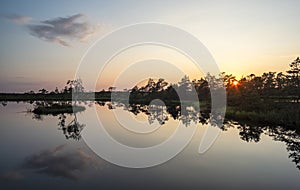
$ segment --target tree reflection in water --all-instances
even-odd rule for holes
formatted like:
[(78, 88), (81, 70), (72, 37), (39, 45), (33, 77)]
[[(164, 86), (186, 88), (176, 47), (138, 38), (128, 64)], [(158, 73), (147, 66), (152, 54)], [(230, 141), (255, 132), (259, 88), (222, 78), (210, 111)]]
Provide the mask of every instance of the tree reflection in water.
[[(156, 120), (161, 126), (167, 123), (170, 117), (181, 122), (187, 127), (192, 123), (199, 123), (203, 125), (210, 123), (213, 126), (220, 126), (219, 123), (223, 119), (217, 114), (211, 114), (209, 109), (198, 111), (191, 105), (168, 104), (164, 105), (157, 105), (153, 104), (149, 105), (135, 104), (129, 104), (110, 102), (96, 102), (97, 105), (102, 106), (106, 106), (109, 110), (122, 107), (123, 109), (136, 115), (141, 114), (147, 115), (149, 124), (153, 124)], [(219, 128), (223, 131), (225, 131), (232, 127), (237, 128), (242, 141), (256, 143), (261, 140), (261, 135), (264, 134), (274, 138), (272, 140), (284, 142), (290, 158), (296, 165), (296, 166), (300, 171), (300, 134), (299, 130), (291, 129), (287, 127), (271, 126), (263, 126), (250, 124), (240, 123), (232, 121), (225, 121), (224, 125)], [(85, 126), (85, 124), (80, 124), (77, 119), (76, 114), (77, 113), (67, 114), (73, 118), (66, 124), (67, 115), (63, 113), (58, 116), (59, 121), (58, 125), (59, 129), (63, 131), (64, 136), (68, 139), (81, 140), (81, 132)], [(40, 119), (40, 116), (35, 116), (35, 119)]]
[(65, 135), (66, 139), (70, 139), (79, 140), (81, 139), (81, 132), (85, 126), (85, 124), (80, 124), (77, 119), (76, 113), (73, 113), (72, 116), (74, 115), (74, 119), (72, 119), (67, 125), (66, 122), (66, 118), (65, 114), (60, 114), (59, 117), (59, 121), (58, 125), (60, 130), (62, 130), (64, 135)]
[[(175, 104), (168, 104), (164, 106), (158, 105), (159, 106), (151, 105), (150, 107), (146, 105), (134, 104), (127, 105), (123, 104), (124, 110), (128, 110), (136, 115), (143, 113), (147, 115), (150, 124), (157, 120), (162, 126), (170, 119), (167, 117), (171, 117), (175, 120), (181, 121), (184, 125), (188, 127), (192, 122), (197, 123), (204, 125), (209, 123), (213, 126), (221, 126), (217, 124), (221, 121), (220, 115), (215, 114), (211, 114), (209, 110), (202, 110), (199, 112), (192, 106), (182, 106)], [(238, 129), (241, 140), (248, 142), (258, 143), (261, 139), (262, 133), (271, 137), (276, 141), (280, 141), (285, 143), (287, 147), (286, 148), (291, 159), (295, 164), (300, 171), (300, 134), (297, 130), (284, 127), (274, 126), (265, 126), (244, 124), (227, 120), (224, 125), (219, 128), (225, 132), (229, 128), (234, 127)], [(111, 109), (115, 109), (117, 106), (113, 106), (113, 102), (107, 105)], [(104, 106), (103, 102), (101, 105)]]
[(235, 127), (240, 130), (239, 134), (241, 139), (247, 142), (254, 142), (256, 143), (260, 141), (261, 134), (264, 134), (270, 136), (274, 141), (278, 141), (283, 142), (286, 144), (286, 148), (289, 155), (289, 158), (295, 163), (297, 168), (300, 170), (300, 136), (299, 131), (298, 131), (294, 129), (290, 129), (285, 127), (277, 126), (268, 126), (250, 125), (242, 124), (237, 122), (227, 121), (224, 126), (225, 126), (225, 130), (230, 127)]
[[(82, 103), (89, 106), (89, 107), (92, 106), (92, 102), (81, 102), (75, 101), (74, 105), (71, 101), (37, 101), (30, 103), (34, 105), (34, 109), (28, 109), (27, 107), (27, 113), (28, 113), (32, 114), (32, 118), (38, 120), (43, 120), (43, 116), (51, 115), (53, 116), (57, 116), (58, 114), (58, 118), (59, 122), (58, 121), (59, 130), (62, 130), (65, 137), (68, 139), (80, 140), (81, 138), (81, 132), (85, 126), (85, 124), (80, 124), (77, 119), (77, 115), (76, 114), (85, 110), (85, 106), (81, 106)], [(71, 121), (67, 123), (66, 124), (67, 115), (71, 117)], [(37, 108), (39, 108), (39, 111), (36, 111)]]
[(246, 141), (247, 142), (259, 142), (260, 140), (261, 133), (263, 133), (263, 130), (259, 127), (250, 126), (246, 125), (240, 125), (237, 127), (240, 131), (239, 134), (242, 140)]
[(149, 106), (146, 113), (148, 116), (148, 120), (149, 124), (155, 123), (154, 122), (156, 119), (159, 123), (161, 125), (165, 124), (166, 120), (167, 122), (169, 118), (168, 119), (168, 114), (166, 109), (165, 106), (161, 105), (152, 105), (154, 104), (150, 105)]
[(273, 138), (273, 140), (278, 141), (285, 142), (289, 156), (292, 160), (296, 165), (296, 166), (300, 171), (300, 134), (295, 131), (291, 130), (287, 130), (282, 127), (278, 127), (272, 128), (268, 127), (265, 133)]

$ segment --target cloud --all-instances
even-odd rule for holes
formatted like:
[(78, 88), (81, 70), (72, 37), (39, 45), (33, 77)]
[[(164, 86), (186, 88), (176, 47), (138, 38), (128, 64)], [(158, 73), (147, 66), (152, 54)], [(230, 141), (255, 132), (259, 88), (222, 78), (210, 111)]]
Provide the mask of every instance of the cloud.
[(1, 181), (2, 180), (9, 181), (18, 181), (24, 179), (24, 176), (21, 172), (17, 171), (10, 171), (0, 176)]
[(25, 178), (24, 174), (32, 172), (39, 173), (54, 177), (62, 177), (68, 179), (77, 181), (82, 176), (83, 172), (87, 170), (91, 167), (97, 168), (101, 166), (97, 158), (85, 152), (83, 149), (79, 148), (70, 151), (66, 150), (66, 145), (61, 145), (51, 149), (45, 150), (27, 157), (20, 167), (14, 170), (9, 171), (1, 175), (0, 178), (2, 180), (21, 180)]
[(23, 16), (15, 14), (12, 14), (8, 15), (1, 15), (1, 17), (16, 23), (19, 24), (23, 24), (27, 23), (32, 20), (32, 18), (27, 16)]
[(85, 152), (81, 149), (74, 149), (76, 150), (71, 152), (65, 151), (65, 145), (61, 145), (52, 149), (43, 151), (37, 154), (31, 156), (26, 159), (22, 166), (22, 168), (28, 171), (29, 170), (33, 171), (37, 173), (42, 173), (50, 176), (57, 177), (62, 177), (73, 180), (78, 180), (83, 171), (87, 170), (91, 166), (95, 166), (99, 164), (95, 159), (95, 158)]
[(94, 34), (98, 31), (98, 27), (93, 25), (88, 22), (86, 16), (82, 14), (77, 14), (67, 17), (60, 17), (53, 19), (42, 21), (37, 24), (31, 24), (27, 25), (31, 35), (39, 38), (43, 40), (52, 42), (56, 42), (64, 46), (70, 46), (69, 40), (73, 40), (82, 41), (86, 39), (90, 36)]

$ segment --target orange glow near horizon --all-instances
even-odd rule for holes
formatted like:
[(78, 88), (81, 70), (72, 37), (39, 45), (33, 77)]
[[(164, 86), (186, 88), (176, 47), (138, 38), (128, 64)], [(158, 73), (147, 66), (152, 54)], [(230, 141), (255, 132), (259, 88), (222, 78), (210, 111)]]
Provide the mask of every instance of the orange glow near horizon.
[(237, 81), (233, 81), (233, 85), (236, 86), (240, 85), (239, 84), (239, 82)]
[(106, 89), (110, 86), (116, 86), (119, 91), (126, 88), (131, 88), (140, 83), (146, 83), (149, 78), (157, 79), (162, 78), (168, 82), (174, 84), (181, 80), (184, 75), (188, 75), (192, 79), (199, 79), (205, 75), (198, 67), (195, 63), (183, 54), (173, 49), (167, 47), (156, 45), (146, 45), (144, 46), (137, 46), (126, 49), (126, 51), (121, 52), (111, 60), (105, 67), (102, 71), (98, 78), (96, 90)]

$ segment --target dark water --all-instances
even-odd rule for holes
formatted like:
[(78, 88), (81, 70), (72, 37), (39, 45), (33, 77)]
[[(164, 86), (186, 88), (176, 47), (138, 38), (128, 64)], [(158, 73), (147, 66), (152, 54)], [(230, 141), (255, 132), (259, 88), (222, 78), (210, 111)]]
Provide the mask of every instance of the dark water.
[[(205, 122), (199, 124), (198, 117), (191, 117), (190, 121), (185, 120), (187, 127), (192, 122), (197, 122), (197, 131), (192, 140), (185, 149), (174, 158), (163, 164), (154, 167), (141, 169), (133, 169), (117, 166), (102, 159), (90, 150), (80, 136), (80, 130), (87, 130), (97, 121), (90, 117), (91, 113), (96, 111), (106, 125), (109, 133), (120, 142), (132, 146), (146, 147), (164, 141), (176, 127), (179, 121), (173, 113), (173, 117), (167, 112), (161, 117), (155, 112), (144, 112), (141, 108), (130, 109), (131, 113), (122, 107), (114, 107), (108, 104), (102, 105), (92, 103), (85, 105), (86, 111), (76, 114), (78, 122), (82, 124), (81, 129), (68, 131), (58, 124), (64, 121), (66, 125), (74, 121), (75, 116), (68, 114), (53, 116), (37, 116), (23, 111), (33, 106), (28, 103), (8, 103), (9, 105), (0, 107), (1, 128), (0, 159), (0, 189), (110, 189), (114, 188), (123, 189), (199, 189), (203, 188), (210, 189), (300, 189), (300, 136), (292, 130), (287, 130), (281, 127), (274, 128), (242, 125), (232, 122), (224, 126), (221, 134), (210, 149), (204, 154), (198, 154), (199, 144), (206, 128)], [(124, 118), (134, 118), (141, 121), (157, 122), (163, 124), (158, 131), (145, 138), (127, 131), (125, 136), (123, 128), (117, 126), (112, 109)]]

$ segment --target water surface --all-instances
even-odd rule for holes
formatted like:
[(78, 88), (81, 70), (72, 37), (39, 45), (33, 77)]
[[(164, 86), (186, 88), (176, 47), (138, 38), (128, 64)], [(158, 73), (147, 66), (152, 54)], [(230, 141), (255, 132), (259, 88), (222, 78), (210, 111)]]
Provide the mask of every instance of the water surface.
[[(80, 130), (77, 132), (64, 130), (59, 124), (63, 119), (66, 125), (72, 122), (76, 116), (68, 114), (54, 116), (50, 115), (44, 116), (37, 116), (26, 112), (27, 108), (32, 108), (32, 104), (11, 102), (4, 106), (0, 106), (1, 130), (1, 141), (0, 145), (1, 157), (0, 174), (1, 178), (0, 189), (81, 189), (85, 188), (96, 189), (120, 188), (125, 189), (176, 189), (181, 188), (198, 189), (202, 188), (221, 189), (300, 189), (300, 169), (299, 165), (300, 157), (300, 138), (298, 134), (283, 127), (274, 128), (243, 125), (233, 122), (224, 126), (221, 134), (211, 148), (204, 154), (198, 154), (199, 145), (207, 125), (196, 117), (188, 117), (185, 121), (187, 126), (192, 122), (197, 122), (197, 130), (188, 146), (174, 158), (163, 164), (151, 168), (137, 169), (124, 168), (110, 163), (102, 159), (92, 152), (80, 136)], [(86, 130), (98, 121), (91, 117), (91, 113), (96, 110), (107, 131), (118, 141), (129, 146), (146, 147), (154, 145), (164, 141), (174, 132), (179, 121), (183, 121), (183, 117), (172, 115), (165, 109), (155, 112), (144, 112), (142, 108), (136, 109), (114, 106), (109, 103), (98, 104), (91, 102), (85, 105), (86, 110), (76, 114), (78, 122), (82, 124), (81, 132)], [(124, 119), (135, 119), (154, 124), (163, 124), (158, 129), (147, 135), (132, 133), (120, 125), (115, 118), (112, 110), (116, 111)]]

